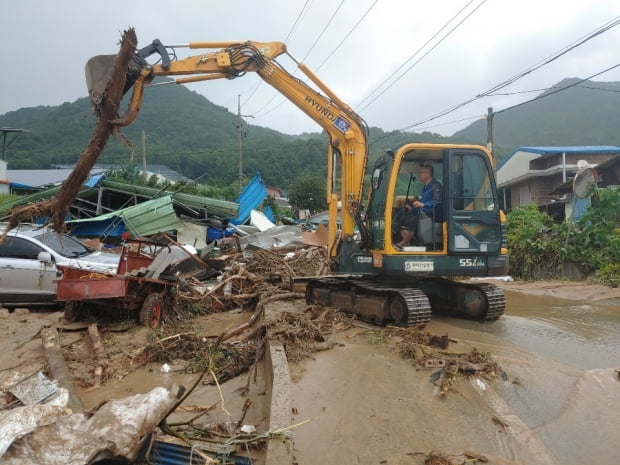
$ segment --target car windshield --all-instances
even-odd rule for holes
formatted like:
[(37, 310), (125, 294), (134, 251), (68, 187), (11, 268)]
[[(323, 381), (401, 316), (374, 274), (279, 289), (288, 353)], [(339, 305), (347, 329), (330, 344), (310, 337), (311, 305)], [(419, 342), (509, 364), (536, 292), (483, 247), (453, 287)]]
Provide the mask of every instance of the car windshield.
[(35, 237), (35, 238), (58, 253), (69, 258), (73, 258), (83, 256), (88, 254), (92, 251), (77, 240), (69, 236), (50, 231), (47, 231)]

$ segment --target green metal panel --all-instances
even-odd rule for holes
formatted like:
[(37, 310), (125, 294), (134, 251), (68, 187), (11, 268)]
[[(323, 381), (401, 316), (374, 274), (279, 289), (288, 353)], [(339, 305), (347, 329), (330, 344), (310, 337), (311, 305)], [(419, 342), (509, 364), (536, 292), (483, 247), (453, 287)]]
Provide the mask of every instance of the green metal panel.
[(99, 221), (107, 220), (116, 217), (122, 218), (126, 226), (134, 237), (145, 237), (160, 232), (176, 230), (180, 225), (172, 204), (172, 197), (168, 195), (133, 206), (93, 218), (74, 220), (67, 223), (72, 224)]

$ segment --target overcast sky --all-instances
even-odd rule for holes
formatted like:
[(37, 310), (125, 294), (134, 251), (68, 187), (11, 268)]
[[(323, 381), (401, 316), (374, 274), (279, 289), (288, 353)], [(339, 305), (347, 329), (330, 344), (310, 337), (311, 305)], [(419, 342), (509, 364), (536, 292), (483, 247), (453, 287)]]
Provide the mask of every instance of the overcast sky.
[[(2, 65), (0, 88), (0, 114), (23, 107), (61, 104), (86, 95), (83, 70), (86, 60), (94, 55), (117, 53), (121, 30), (134, 25), (141, 46), (158, 37), (164, 44), (229, 40), (284, 41), (292, 30), (287, 42), (289, 52), (315, 71), (344, 38), (351, 34), (316, 73), (335, 93), (361, 113), (369, 125), (391, 130), (404, 128), (478, 94), (538, 62), (620, 15), (620, 0), (474, 0), (443, 34), (479, 5), (483, 4), (439, 45), (369, 106), (367, 97), (470, 0), (343, 0), (271, 0), (188, 0), (162, 1), (4, 0), (0, 13), (0, 58)], [(236, 113), (237, 95), (241, 93), (242, 113), (256, 116), (249, 122), (291, 134), (321, 130), (315, 123), (266, 84), (253, 74), (235, 80), (197, 83), (189, 87)], [(566, 77), (583, 78), (620, 63), (620, 25), (503, 90), (509, 92), (546, 88)], [(449, 134), (472, 122), (444, 123), (483, 115), (489, 105), (497, 110), (537, 95), (537, 93), (486, 97), (440, 119), (414, 128)], [(598, 77), (597, 81), (620, 81), (620, 67)], [(291, 72), (296, 71), (293, 63), (286, 59), (280, 61)], [(332, 16), (333, 20), (320, 36)], [(412, 60), (397, 76), (412, 64)], [(436, 43), (442, 33), (428, 47)]]

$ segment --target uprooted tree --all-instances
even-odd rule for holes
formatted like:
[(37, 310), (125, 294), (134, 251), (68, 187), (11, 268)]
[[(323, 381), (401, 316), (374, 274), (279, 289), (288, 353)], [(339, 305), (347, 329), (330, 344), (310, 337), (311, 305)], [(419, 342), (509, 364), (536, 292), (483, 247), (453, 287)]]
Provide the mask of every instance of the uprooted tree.
[(57, 196), (51, 199), (20, 207), (16, 207), (12, 212), (6, 232), (15, 227), (21, 222), (32, 221), (36, 216), (50, 218), (51, 227), (58, 232), (63, 232), (66, 228), (65, 219), (70, 207), (88, 176), (111, 135), (116, 132), (123, 139), (117, 126), (113, 121), (118, 118), (118, 112), (126, 81), (126, 69), (135, 52), (137, 44), (137, 37), (134, 29), (130, 28), (123, 32), (119, 52), (115, 59), (111, 76), (107, 84), (106, 91), (98, 112), (98, 118), (95, 130), (85, 150), (78, 160), (75, 167), (63, 185)]

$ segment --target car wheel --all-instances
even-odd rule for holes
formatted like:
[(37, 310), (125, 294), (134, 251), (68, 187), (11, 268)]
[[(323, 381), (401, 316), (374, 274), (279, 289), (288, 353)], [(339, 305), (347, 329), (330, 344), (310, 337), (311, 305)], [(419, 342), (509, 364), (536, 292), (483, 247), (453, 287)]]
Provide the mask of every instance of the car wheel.
[(163, 317), (164, 303), (162, 296), (158, 293), (150, 293), (145, 299), (141, 308), (139, 318), (140, 324), (147, 326), (155, 330), (161, 323)]

